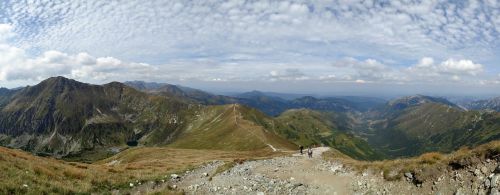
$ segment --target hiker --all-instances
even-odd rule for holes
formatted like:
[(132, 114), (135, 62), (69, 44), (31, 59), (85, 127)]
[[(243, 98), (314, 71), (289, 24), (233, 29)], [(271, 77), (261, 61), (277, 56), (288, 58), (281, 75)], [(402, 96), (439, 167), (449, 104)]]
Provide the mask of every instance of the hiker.
[(301, 145), (299, 146), (300, 150), (300, 154), (303, 155), (303, 152), (304, 146)]
[(307, 154), (308, 152), (308, 157), (311, 158), (312, 158), (313, 151), (312, 150), (311, 146), (309, 146), (308, 149)]

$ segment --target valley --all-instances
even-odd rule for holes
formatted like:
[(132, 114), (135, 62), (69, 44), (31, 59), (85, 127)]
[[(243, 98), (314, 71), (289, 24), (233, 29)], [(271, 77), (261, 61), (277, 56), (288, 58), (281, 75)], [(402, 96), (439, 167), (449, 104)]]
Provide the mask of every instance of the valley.
[[(478, 182), (493, 182), (490, 173), (494, 175), (498, 161), (498, 141), (500, 137), (500, 115), (492, 104), (474, 108), (456, 105), (444, 98), (418, 95), (397, 98), (389, 101), (368, 97), (296, 97), (287, 99), (256, 91), (234, 96), (217, 95), (191, 88), (167, 84), (139, 82), (114, 82), (102, 85), (93, 85), (62, 77), (51, 77), (35, 85), (13, 90), (0, 89), (0, 166), (3, 178), (14, 178), (0, 187), (2, 193), (11, 194), (43, 192), (50, 193), (90, 193), (141, 194), (145, 193), (234, 194), (261, 192), (268, 194), (324, 194), (324, 192), (342, 194), (382, 192), (393, 194), (408, 194), (415, 191), (454, 193), (458, 190), (468, 193), (497, 191), (496, 185), (480, 188)], [(474, 173), (474, 181), (463, 186), (463, 178), (457, 179), (452, 174), (469, 174), (482, 166), (487, 167), (481, 177)], [(296, 153), (299, 146), (314, 147), (314, 159), (309, 159)], [(440, 176), (431, 174), (432, 170), (445, 174)], [(321, 180), (313, 179), (309, 174), (317, 175)], [(180, 179), (170, 177), (177, 174)]]

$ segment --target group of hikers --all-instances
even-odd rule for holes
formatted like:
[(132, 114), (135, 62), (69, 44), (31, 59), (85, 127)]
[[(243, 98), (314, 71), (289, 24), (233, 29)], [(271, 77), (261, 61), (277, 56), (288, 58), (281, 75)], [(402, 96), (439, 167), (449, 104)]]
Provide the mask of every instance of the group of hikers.
[[(312, 146), (308, 146), (307, 153), (309, 158), (312, 158), (313, 151), (311, 147)], [(304, 146), (300, 145), (299, 149), (300, 147), (300, 154), (303, 155)]]

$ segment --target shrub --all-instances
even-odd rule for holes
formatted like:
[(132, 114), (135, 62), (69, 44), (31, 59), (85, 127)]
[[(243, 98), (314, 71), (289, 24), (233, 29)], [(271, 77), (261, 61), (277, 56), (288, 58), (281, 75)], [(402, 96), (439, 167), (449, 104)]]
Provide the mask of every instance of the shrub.
[(429, 152), (431, 153), (426, 153), (421, 155), (419, 158), (420, 163), (429, 164), (433, 164), (437, 162), (441, 162), (440, 161), (445, 158), (444, 157), (441, 153), (433, 152)]

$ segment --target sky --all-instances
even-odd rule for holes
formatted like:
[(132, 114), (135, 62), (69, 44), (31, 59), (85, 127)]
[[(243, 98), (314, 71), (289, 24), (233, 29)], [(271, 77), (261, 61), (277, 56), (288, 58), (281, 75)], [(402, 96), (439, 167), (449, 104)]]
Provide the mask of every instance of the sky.
[(10, 88), (35, 84), (51, 76), (63, 76), (85, 82), (99, 84), (115, 81), (139, 80), (172, 83), (218, 92), (230, 92), (256, 90), (296, 93), (310, 93), (326, 95), (378, 94), (500, 94), (500, 0), (478, 0), (462, 1), (428, 0), (423, 1), (403, 0), (380, 1), (366, 0), (317, 0), (245, 1), (205, 0), (201, 1), (159, 0), (71, 0), (1, 0), (0, 5), (0, 86)]

